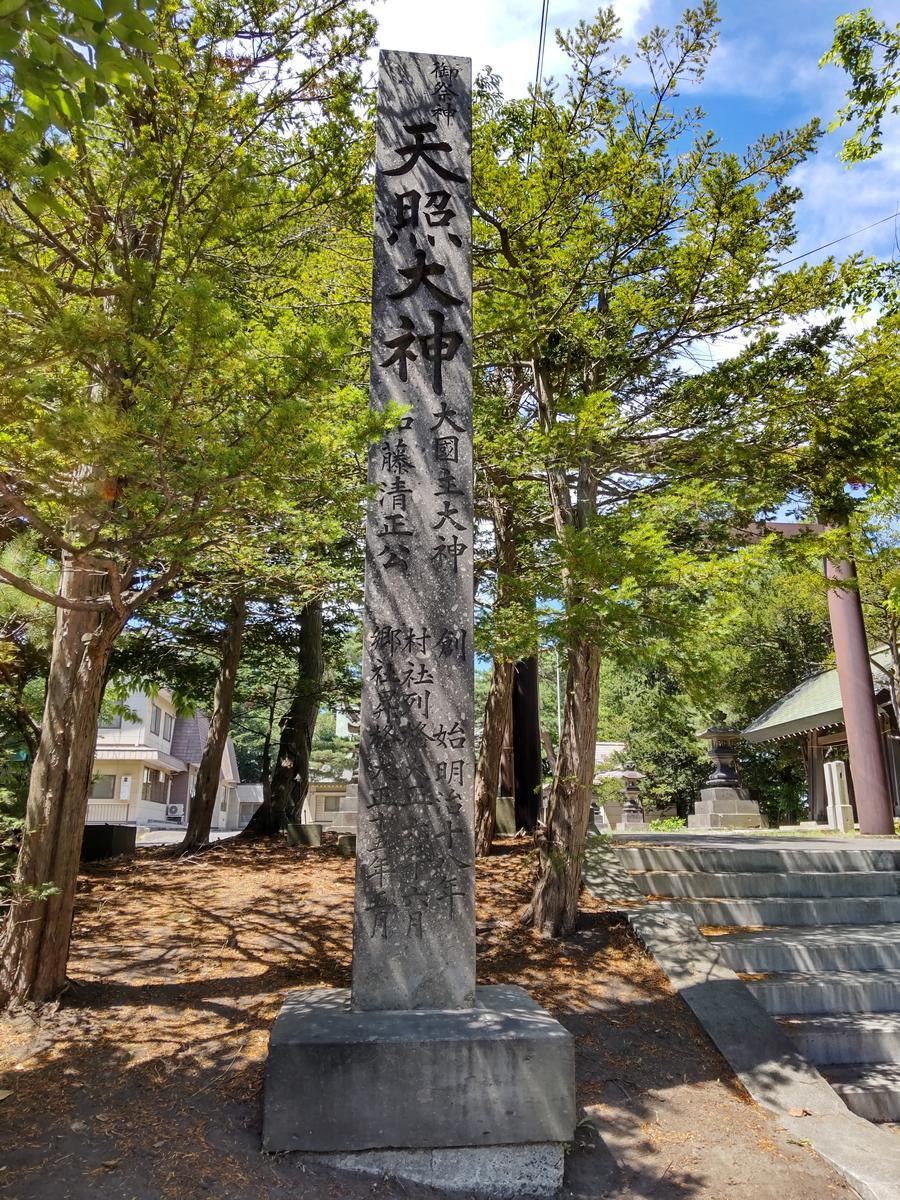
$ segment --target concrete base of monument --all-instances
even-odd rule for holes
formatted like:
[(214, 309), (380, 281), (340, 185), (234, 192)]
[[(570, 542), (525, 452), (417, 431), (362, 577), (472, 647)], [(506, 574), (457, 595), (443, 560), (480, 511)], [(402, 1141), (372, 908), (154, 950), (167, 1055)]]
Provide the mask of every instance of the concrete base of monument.
[(555, 1143), (402, 1150), (380, 1150), (303, 1156), (332, 1168), (382, 1177), (387, 1176), (440, 1189), (442, 1193), (458, 1193), (468, 1196), (475, 1194), (482, 1200), (520, 1200), (555, 1196), (562, 1184), (564, 1171), (564, 1151), (562, 1145)]
[(756, 803), (743, 788), (727, 786), (713, 786), (701, 789), (701, 799), (696, 802), (694, 814), (688, 816), (688, 828), (693, 829), (765, 828), (766, 824)]
[[(573, 1138), (576, 1119), (574, 1095), (574, 1057), (572, 1036), (518, 986), (477, 987), (475, 1007), (463, 1010), (352, 1011), (348, 990), (316, 988), (290, 992), (272, 1030), (266, 1072), (263, 1132), (263, 1150), (327, 1153), (335, 1166), (378, 1172), (382, 1158), (358, 1152), (391, 1151), (392, 1165), (382, 1169), (414, 1179), (452, 1163), (460, 1181), (458, 1188), (492, 1197), (549, 1194), (561, 1183), (561, 1146)], [(514, 1171), (535, 1176), (528, 1190), (510, 1180)]]

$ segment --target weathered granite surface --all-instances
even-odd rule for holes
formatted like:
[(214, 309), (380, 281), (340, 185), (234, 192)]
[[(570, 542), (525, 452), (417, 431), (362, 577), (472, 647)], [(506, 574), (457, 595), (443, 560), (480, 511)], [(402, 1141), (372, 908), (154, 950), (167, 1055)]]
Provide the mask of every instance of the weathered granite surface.
[(750, 798), (749, 793), (741, 786), (706, 786), (701, 791), (701, 799), (695, 803), (694, 813), (688, 817), (688, 827), (701, 829), (732, 828), (757, 828), (765, 826), (758, 804)]
[(267, 1065), (263, 1144), (265, 1150), (356, 1151), (367, 1149), (500, 1146), (512, 1143), (563, 1143), (573, 1138), (575, 1125), (573, 1040), (569, 1032), (517, 986), (478, 987), (474, 1007), (467, 1009), (359, 1012), (351, 1008), (346, 989), (301, 989), (289, 995), (273, 1028)]
[(440, 1189), (441, 1194), (477, 1195), (484, 1200), (527, 1200), (531, 1198), (556, 1196), (563, 1182), (564, 1166), (563, 1148), (557, 1143), (402, 1150), (370, 1151), (314, 1156), (316, 1160), (336, 1169), (371, 1175), (396, 1177)]
[(369, 455), (369, 480), (378, 489), (367, 518), (364, 652), (360, 753), (357, 879), (352, 990), (353, 1006), (361, 1010), (464, 1007), (473, 1003), (475, 946), (473, 852), (473, 542), (471, 398), (471, 67), (469, 59), (381, 51), (377, 132), (371, 380), (372, 406), (379, 411), (391, 404), (409, 408), (401, 422)]

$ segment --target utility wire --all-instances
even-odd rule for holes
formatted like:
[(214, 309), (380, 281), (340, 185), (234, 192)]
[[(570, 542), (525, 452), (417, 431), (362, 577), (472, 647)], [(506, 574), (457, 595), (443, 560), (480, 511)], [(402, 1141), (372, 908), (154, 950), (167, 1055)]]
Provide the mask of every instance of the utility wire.
[(891, 220), (897, 220), (898, 213), (893, 213), (860, 229), (848, 233), (777, 264), (779, 269), (839, 243), (867, 231)]
[(539, 31), (539, 40), (536, 69), (533, 96), (529, 135), (529, 147), (527, 159), (527, 167), (531, 164), (533, 153), (533, 135), (536, 119), (536, 110), (538, 94), (542, 78), (545, 44), (548, 24), (549, 6), (549, 0), (542, 0), (541, 17)]

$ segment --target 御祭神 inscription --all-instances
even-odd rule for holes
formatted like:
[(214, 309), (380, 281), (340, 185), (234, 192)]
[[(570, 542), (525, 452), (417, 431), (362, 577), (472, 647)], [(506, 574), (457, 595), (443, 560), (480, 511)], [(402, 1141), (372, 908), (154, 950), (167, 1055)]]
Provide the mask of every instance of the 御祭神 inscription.
[(375, 491), (367, 521), (364, 665), (361, 720), (358, 855), (352, 998), (356, 1009), (463, 1008), (473, 1003), (474, 981), (472, 551), (473, 544), (471, 398), (471, 67), (468, 59), (381, 52), (378, 96), (371, 375), (372, 406), (380, 410), (392, 402), (408, 409), (403, 419), (370, 453), (369, 477)]

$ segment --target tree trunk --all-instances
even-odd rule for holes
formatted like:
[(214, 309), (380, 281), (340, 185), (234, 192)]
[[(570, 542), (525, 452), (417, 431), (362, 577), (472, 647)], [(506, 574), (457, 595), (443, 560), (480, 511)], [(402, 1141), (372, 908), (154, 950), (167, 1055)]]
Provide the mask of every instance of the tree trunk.
[[(540, 873), (531, 902), (522, 919), (546, 936), (560, 936), (573, 930), (577, 917), (583, 854), (592, 794), (599, 693), (599, 648), (582, 634), (574, 633), (568, 646), (566, 694), (562, 731), (545, 827), (540, 846)], [(580, 458), (573, 492), (571, 473), (559, 463), (547, 463), (546, 472), (557, 538), (564, 549), (573, 530), (586, 531), (597, 517), (597, 484), (595, 464), (588, 456)], [(540, 428), (548, 435), (554, 430), (557, 419), (549, 370), (536, 357), (532, 365)], [(584, 619), (582, 611), (584, 582), (564, 557), (560, 573), (567, 618), (576, 628)], [(585, 391), (594, 392), (601, 386), (599, 366), (587, 373), (584, 381)]]
[(279, 688), (280, 684), (277, 680), (273, 688), (269, 707), (265, 737), (262, 750), (261, 767), (263, 798), (264, 803), (271, 801), (271, 750)]
[[(474, 812), (476, 857), (490, 856), (495, 831), (497, 793), (501, 784), (506, 743), (511, 741), (511, 712), (514, 663), (500, 660), (495, 655), (490, 688), (486, 703), (481, 743), (474, 781)], [(500, 489), (494, 487), (490, 498), (494, 533), (497, 580), (496, 609), (501, 610), (507, 602), (511, 579), (515, 571), (516, 549), (512, 510)]]
[(599, 650), (592, 641), (580, 640), (569, 647), (565, 705), (556, 772), (551, 791), (546, 828), (540, 845), (540, 875), (530, 904), (523, 919), (546, 937), (566, 935), (575, 928), (581, 882), (582, 860), (588, 822), (594, 769), (599, 690)]
[(199, 766), (193, 795), (191, 799), (187, 827), (184, 838), (177, 848), (178, 855), (191, 852), (208, 841), (221, 775), (221, 767), (231, 723), (237, 673), (240, 661), (247, 609), (244, 593), (240, 592), (231, 598), (220, 664), (214, 691), (213, 706), (208, 735)]
[(481, 743), (475, 777), (474, 797), (475, 817), (475, 845), (478, 858), (490, 855), (495, 830), (496, 814), (496, 799), (498, 790), (501, 758), (508, 720), (514, 663), (495, 660), (486, 704)]
[[(39, 1003), (51, 998), (64, 986), (79, 863), (98, 723), (110, 651), (127, 618), (109, 608), (87, 611), (58, 608), (56, 618), (40, 739), (31, 773), (24, 832), (15, 877), (13, 898), (0, 941), (0, 1003), (31, 1001)], [(105, 573), (63, 554), (59, 595), (71, 600), (89, 600), (108, 593)], [(43, 900), (35, 893), (50, 884), (56, 890)]]
[(279, 748), (269, 794), (254, 814), (244, 831), (244, 836), (251, 838), (272, 835), (289, 823), (299, 821), (309, 782), (309, 763), (313, 734), (320, 704), (323, 670), (322, 631), (322, 606), (319, 600), (306, 604), (301, 617), (297, 681), (291, 705), (282, 719)]
[(516, 829), (532, 833), (537, 829), (541, 800), (542, 771), (539, 702), (539, 680), (537, 655), (515, 663), (512, 693), (512, 718), (515, 814)]

